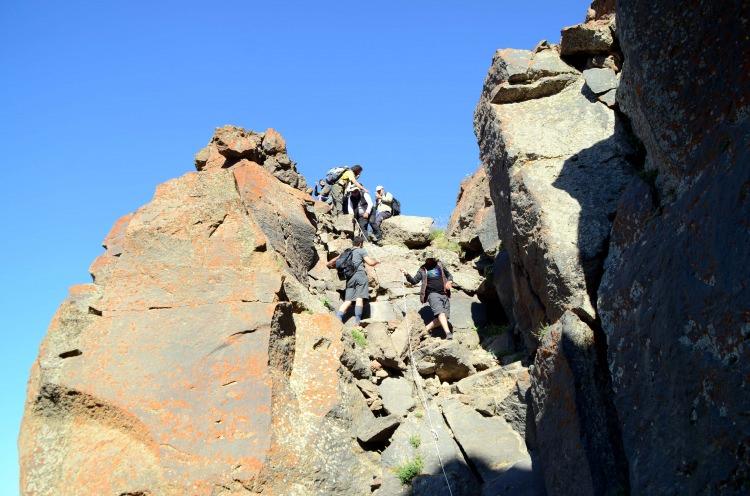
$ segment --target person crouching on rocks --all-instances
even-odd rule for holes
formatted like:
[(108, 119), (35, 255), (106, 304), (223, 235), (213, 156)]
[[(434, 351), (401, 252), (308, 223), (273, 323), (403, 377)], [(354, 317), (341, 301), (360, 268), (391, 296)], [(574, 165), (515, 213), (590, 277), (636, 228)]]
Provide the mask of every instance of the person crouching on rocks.
[(344, 301), (336, 313), (336, 317), (343, 322), (344, 317), (352, 302), (355, 302), (354, 314), (355, 318), (355, 325), (359, 324), (362, 318), (364, 300), (369, 299), (369, 281), (365, 265), (375, 266), (380, 262), (368, 256), (367, 251), (363, 248), (364, 236), (354, 236), (352, 243), (352, 248), (347, 249), (327, 263), (328, 268), (336, 268), (340, 278), (346, 280)]
[(452, 276), (432, 251), (425, 252), (426, 259), (413, 278), (404, 269), (400, 269), (409, 283), (413, 285), (421, 282), (421, 302), (429, 304), (435, 318), (430, 322), (422, 332), (422, 336), (426, 335), (436, 327), (441, 326), (447, 339), (453, 338), (448, 322), (450, 315), (450, 292), (452, 288)]

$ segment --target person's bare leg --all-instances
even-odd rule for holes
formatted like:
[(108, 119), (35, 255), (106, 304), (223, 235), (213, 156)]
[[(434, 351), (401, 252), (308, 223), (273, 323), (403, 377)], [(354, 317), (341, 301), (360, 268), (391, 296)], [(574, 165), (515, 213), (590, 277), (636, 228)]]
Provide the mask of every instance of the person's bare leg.
[(359, 324), (361, 320), (363, 311), (363, 298), (357, 298), (356, 300), (354, 312), (355, 314), (355, 324)]
[(344, 318), (344, 316), (346, 313), (352, 302), (350, 301), (344, 301), (337, 312), (336, 311), (336, 316), (339, 320), (343, 322)]
[(447, 337), (451, 336), (451, 332), (448, 323), (447, 318), (445, 313), (440, 313), (437, 319), (438, 319), (441, 326)]
[(421, 331), (420, 336), (422, 337), (427, 336), (430, 332), (432, 330), (438, 326), (439, 322), (437, 318), (435, 318)]

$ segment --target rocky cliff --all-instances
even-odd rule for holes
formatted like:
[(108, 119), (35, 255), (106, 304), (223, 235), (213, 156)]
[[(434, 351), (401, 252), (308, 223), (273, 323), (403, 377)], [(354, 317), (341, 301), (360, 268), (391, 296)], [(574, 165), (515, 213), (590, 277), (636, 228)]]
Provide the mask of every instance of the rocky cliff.
[[(105, 252), (91, 264), (92, 283), (74, 286), (54, 317), (32, 368), (19, 444), (23, 495), (446, 495), (747, 494), (750, 490), (750, 406), (747, 338), (750, 330), (750, 157), (748, 16), (743, 2), (658, 2), (595, 0), (581, 24), (564, 28), (559, 45), (543, 41), (531, 50), (500, 49), (493, 58), (474, 116), (482, 167), (462, 183), (444, 243), (433, 235), (432, 219), (404, 215), (383, 222), (384, 246), (366, 245), (369, 255), (383, 262), (370, 271), (370, 301), (361, 327), (333, 318), (343, 285), (325, 263), (351, 245), (351, 219), (331, 216), (326, 205), (312, 201), (280, 134), (272, 129), (260, 133), (232, 126), (218, 128), (207, 146), (196, 154), (195, 171), (159, 186), (151, 202), (117, 221), (103, 243)], [(419, 302), (419, 289), (405, 284), (400, 270), (416, 271), (427, 251), (435, 252), (455, 276), (450, 315), (456, 339), (417, 336), (431, 315)]]
[[(159, 186), (151, 202), (117, 221), (103, 243), (105, 252), (91, 264), (92, 283), (73, 287), (54, 318), (32, 370), (19, 444), (23, 495), (103, 495), (377, 494), (384, 496), (404, 494), (494, 494), (495, 488), (544, 492), (525, 439), (533, 437), (527, 406), (529, 375), (507, 326), (499, 325), (476, 294), (485, 282), (482, 272), (450, 250), (436, 250), (454, 276), (457, 288), (452, 298), (453, 342), (434, 336), (418, 339), (427, 316), (419, 300), (419, 288), (407, 287), (399, 269), (417, 271), (430, 244), (432, 219), (404, 216), (389, 220), (383, 226), (385, 245), (366, 247), (382, 263), (371, 272), (371, 300), (361, 327), (343, 326), (330, 312), (344, 285), (324, 263), (351, 245), (352, 220), (331, 217), (325, 204), (315, 202), (298, 189), (305, 185), (286, 155), (284, 140), (274, 130), (259, 133), (227, 125), (217, 130), (208, 147), (196, 155), (197, 170)], [(488, 448), (487, 438), (500, 440)]]
[(498, 50), (492, 62), (474, 118), (476, 131), (507, 258), (495, 284), (509, 296), (515, 329), (534, 358), (531, 374), (532, 404), (539, 455), (548, 494), (603, 494), (745, 494), (750, 488), (749, 436), (747, 378), (748, 281), (750, 199), (747, 194), (750, 121), (748, 115), (750, 44), (746, 35), (748, 7), (741, 2), (685, 4), (671, 1), (635, 2), (594, 2), (583, 24), (564, 28), (559, 46), (543, 42), (532, 50)]

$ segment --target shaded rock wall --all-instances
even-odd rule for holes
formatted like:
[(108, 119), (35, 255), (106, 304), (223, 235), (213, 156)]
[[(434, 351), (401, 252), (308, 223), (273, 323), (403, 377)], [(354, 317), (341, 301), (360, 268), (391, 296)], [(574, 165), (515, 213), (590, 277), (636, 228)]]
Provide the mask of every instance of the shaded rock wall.
[(686, 9), (681, 1), (646, 2), (637, 0), (618, 4), (618, 35), (625, 61), (617, 100), (645, 149), (643, 180), (634, 180), (618, 206), (604, 277), (598, 293), (601, 321), (609, 342), (608, 357), (614, 388), (614, 401), (621, 416), (624, 445), (631, 469), (631, 487), (635, 494), (747, 494), (750, 489), (750, 397), (747, 393), (750, 364), (750, 228), (750, 43), (747, 36), (749, 17), (747, 2), (699, 2)]
[[(542, 41), (533, 51), (507, 49), (496, 52), (475, 113), (475, 128), (508, 261), (495, 270), (510, 281), (494, 281), (506, 302), (510, 291), (514, 321), (535, 361), (530, 377), (538, 443), (548, 494), (568, 494), (572, 486), (585, 495), (629, 491), (635, 494), (741, 494), (750, 489), (747, 411), (750, 405), (747, 389), (748, 268), (748, 176), (750, 72), (746, 5), (739, 1), (722, 5), (703, 2), (686, 10), (684, 2), (622, 2), (614, 16), (614, 2), (594, 2), (584, 23), (563, 29), (560, 48)], [(542, 54), (546, 54), (546, 71), (533, 71)], [(584, 339), (565, 339), (568, 328)]]

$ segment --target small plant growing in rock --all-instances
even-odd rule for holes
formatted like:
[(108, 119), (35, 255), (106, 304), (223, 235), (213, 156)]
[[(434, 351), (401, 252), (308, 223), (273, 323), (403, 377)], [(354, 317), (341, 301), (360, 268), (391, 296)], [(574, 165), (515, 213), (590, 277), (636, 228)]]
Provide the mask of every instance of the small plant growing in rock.
[(326, 298), (323, 298), (321, 301), (322, 304), (328, 309), (332, 311), (336, 309), (335, 308), (331, 302)]
[(415, 477), (420, 474), (424, 467), (422, 457), (418, 455), (413, 459), (405, 462), (396, 468), (396, 474), (402, 484), (406, 485), (410, 484)]
[(419, 419), (421, 419), (423, 416), (423, 411), (420, 409), (415, 411), (414, 416)]
[(459, 254), (461, 250), (459, 244), (453, 241), (448, 238), (444, 229), (433, 229), (430, 234), (431, 246), (435, 247), (435, 248), (448, 250)]
[(367, 341), (366, 337), (360, 328), (353, 328), (351, 331), (351, 335), (356, 345), (366, 349), (367, 346)]
[(541, 324), (538, 328), (534, 334), (536, 338), (540, 341), (542, 341), (549, 333), (550, 329), (550, 325), (548, 324)]
[(409, 442), (414, 449), (418, 449), (420, 447), (421, 443), (421, 437), (417, 434), (412, 434), (409, 439)]

